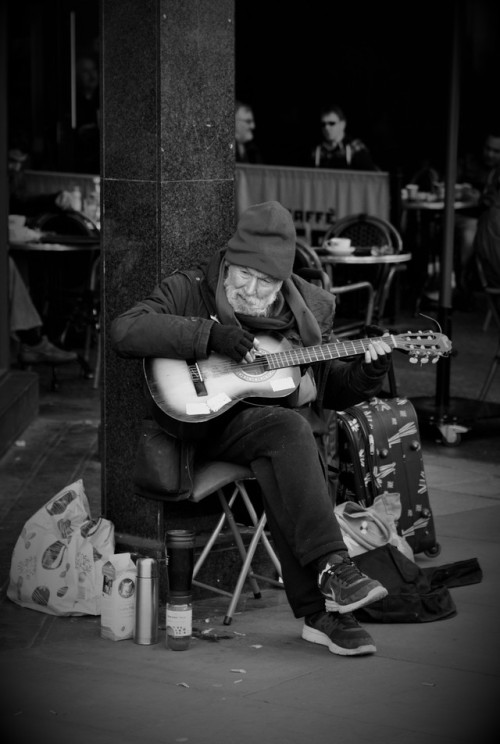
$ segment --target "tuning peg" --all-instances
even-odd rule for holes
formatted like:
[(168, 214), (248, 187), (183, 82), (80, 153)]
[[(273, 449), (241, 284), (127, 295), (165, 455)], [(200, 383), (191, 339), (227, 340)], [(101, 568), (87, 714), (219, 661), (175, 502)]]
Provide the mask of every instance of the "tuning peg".
[(428, 363), (429, 359), (430, 358), (426, 355), (421, 357), (421, 364), (425, 364)]
[(435, 364), (437, 363), (439, 358), (438, 356), (434, 356), (432, 359), (432, 363)]
[(410, 356), (409, 360), (411, 364), (416, 364), (418, 360), (417, 360), (416, 356)]

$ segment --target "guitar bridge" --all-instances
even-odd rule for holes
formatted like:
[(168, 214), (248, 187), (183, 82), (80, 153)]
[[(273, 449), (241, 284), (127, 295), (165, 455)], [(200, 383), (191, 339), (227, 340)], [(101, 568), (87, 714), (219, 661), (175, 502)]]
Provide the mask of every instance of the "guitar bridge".
[(196, 392), (196, 395), (200, 397), (207, 396), (208, 392), (204, 383), (202, 374), (200, 368), (195, 360), (191, 360), (187, 362), (188, 369), (191, 379)]

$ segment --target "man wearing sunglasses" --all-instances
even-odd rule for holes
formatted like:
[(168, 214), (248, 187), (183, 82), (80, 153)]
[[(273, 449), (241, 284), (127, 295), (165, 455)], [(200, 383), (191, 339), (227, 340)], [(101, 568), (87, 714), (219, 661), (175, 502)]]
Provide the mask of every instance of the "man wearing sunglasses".
[(350, 138), (346, 133), (346, 116), (338, 105), (328, 105), (321, 110), (321, 120), (322, 142), (315, 147), (312, 154), (313, 166), (333, 169), (374, 171), (378, 170), (366, 146), (361, 140)]

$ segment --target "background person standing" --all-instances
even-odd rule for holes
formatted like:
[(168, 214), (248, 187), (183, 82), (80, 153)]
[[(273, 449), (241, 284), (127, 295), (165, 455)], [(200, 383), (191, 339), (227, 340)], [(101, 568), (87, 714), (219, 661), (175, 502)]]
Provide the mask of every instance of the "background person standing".
[(236, 162), (244, 163), (257, 164), (262, 163), (262, 157), (259, 149), (254, 140), (255, 121), (252, 108), (247, 104), (237, 101), (235, 107), (235, 156)]

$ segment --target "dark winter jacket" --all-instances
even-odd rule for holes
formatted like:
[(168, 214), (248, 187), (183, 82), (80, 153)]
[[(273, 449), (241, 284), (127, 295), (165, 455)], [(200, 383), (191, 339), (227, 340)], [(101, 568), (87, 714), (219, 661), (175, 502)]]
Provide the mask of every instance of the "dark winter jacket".
[[(111, 344), (117, 355), (126, 358), (159, 357), (173, 359), (207, 359), (210, 333), (214, 320), (210, 318), (215, 312), (214, 296), (219, 263), (223, 254), (221, 252), (216, 260), (212, 260), (207, 267), (175, 272), (162, 281), (149, 296), (115, 319), (111, 327)], [(376, 394), (380, 389), (382, 380), (369, 374), (361, 357), (348, 362), (337, 360), (312, 364), (318, 392), (317, 406), (337, 410), (347, 407)], [(333, 295), (293, 275), (294, 282), (319, 324), (323, 342), (333, 341), (332, 327), (334, 318), (335, 302)], [(292, 329), (285, 335), (294, 343), (300, 343), (296, 330)]]

